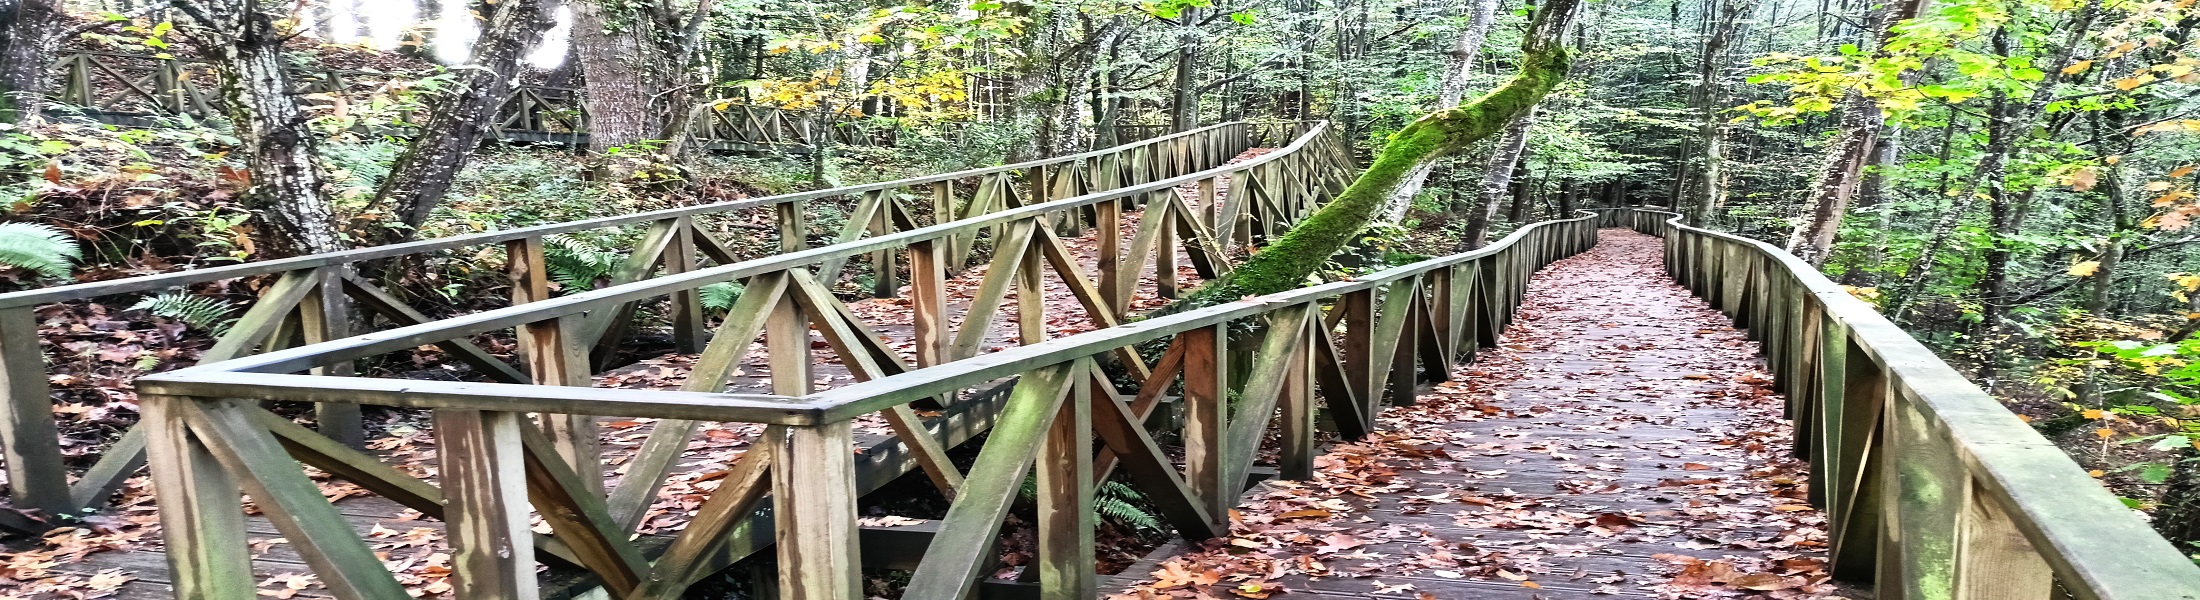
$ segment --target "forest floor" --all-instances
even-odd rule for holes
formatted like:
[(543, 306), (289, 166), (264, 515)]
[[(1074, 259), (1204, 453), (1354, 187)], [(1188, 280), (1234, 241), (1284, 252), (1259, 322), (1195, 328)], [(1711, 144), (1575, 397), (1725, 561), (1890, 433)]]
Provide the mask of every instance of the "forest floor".
[(1630, 231), (1607, 228), (1593, 250), (1549, 265), (1532, 280), (1524, 305), (1500, 341), (1412, 405), (1384, 411), (1380, 434), (1327, 448), (1310, 482), (1271, 481), (1249, 493), (1233, 514), (1233, 535), (1138, 568), (1152, 571), (1110, 598), (1319, 598), (1504, 599), (1613, 597), (1798, 599), (1843, 597), (1827, 580), (1824, 516), (1806, 503), (1806, 464), (1789, 455), (1790, 430), (1755, 347), (1727, 318), (1664, 276), (1659, 240)]

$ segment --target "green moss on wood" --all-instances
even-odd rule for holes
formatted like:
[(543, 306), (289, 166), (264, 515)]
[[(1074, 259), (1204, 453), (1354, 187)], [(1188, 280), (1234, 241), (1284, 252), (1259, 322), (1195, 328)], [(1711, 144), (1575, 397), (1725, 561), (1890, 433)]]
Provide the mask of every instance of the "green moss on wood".
[[(1232, 301), (1247, 296), (1271, 294), (1297, 288), (1374, 220), (1392, 191), (1399, 187), (1416, 165), (1449, 155), (1472, 143), (1496, 134), (1512, 121), (1524, 115), (1565, 77), (1572, 56), (1557, 40), (1531, 39), (1526, 42), (1520, 73), (1504, 85), (1471, 102), (1425, 115), (1390, 137), (1376, 159), (1345, 191), (1272, 243), (1258, 251), (1230, 275), (1200, 288), (1170, 309), (1178, 310)], [(1546, 2), (1557, 18), (1564, 21), (1574, 2)]]

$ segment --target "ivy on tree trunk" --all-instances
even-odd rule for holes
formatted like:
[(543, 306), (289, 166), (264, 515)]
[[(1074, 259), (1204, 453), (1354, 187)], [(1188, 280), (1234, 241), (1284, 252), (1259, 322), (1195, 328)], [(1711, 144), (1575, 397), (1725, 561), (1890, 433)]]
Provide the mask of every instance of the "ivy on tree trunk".
[(1299, 287), (1336, 252), (1344, 248), (1379, 215), (1391, 195), (1417, 166), (1451, 154), (1475, 142), (1492, 136), (1525, 114), (1564, 78), (1573, 56), (1561, 39), (1579, 4), (1579, 0), (1551, 0), (1540, 5), (1524, 43), (1517, 76), (1473, 102), (1429, 113), (1392, 135), (1373, 163), (1344, 191), (1228, 275), (1197, 290), (1178, 304), (1187, 308), (1232, 301), (1247, 296), (1271, 294)]

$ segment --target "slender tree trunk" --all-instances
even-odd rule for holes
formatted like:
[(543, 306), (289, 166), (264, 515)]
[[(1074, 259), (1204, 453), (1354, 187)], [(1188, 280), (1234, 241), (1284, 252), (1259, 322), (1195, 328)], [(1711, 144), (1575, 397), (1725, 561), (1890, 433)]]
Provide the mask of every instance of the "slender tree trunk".
[(468, 65), (454, 72), (456, 78), (449, 93), (432, 100), (428, 116), (405, 153), (400, 156), (378, 190), (374, 206), (388, 206), (404, 226), (388, 228), (381, 237), (382, 244), (410, 239), (438, 204), (491, 127), (499, 107), (508, 99), (525, 54), (542, 38), (542, 33), (554, 24), (553, 13), (541, 0), (504, 0), (498, 3), (473, 44)]
[(1539, 5), (1523, 42), (1519, 74), (1505, 84), (1470, 103), (1424, 115), (1391, 137), (1373, 163), (1344, 191), (1223, 278), (1200, 288), (1173, 307), (1210, 305), (1253, 295), (1264, 295), (1298, 287), (1377, 218), (1386, 200), (1414, 166), (1449, 155), (1471, 143), (1491, 137), (1525, 114), (1565, 77), (1572, 55), (1562, 39), (1579, 6), (1579, 0), (1547, 0)]
[(629, 147), (659, 134), (665, 126), (664, 111), (653, 102), (660, 63), (651, 46), (651, 20), (639, 11), (613, 4), (608, 0), (577, 0), (569, 4), (574, 14), (572, 54), (579, 64), (584, 78), (585, 106), (588, 116), (589, 151), (601, 155), (614, 148)]
[(1171, 132), (1184, 132), (1198, 127), (1200, 91), (1196, 75), (1198, 64), (1198, 50), (1205, 42), (1195, 24), (1199, 10), (1195, 8), (1185, 8), (1179, 17), (1182, 21), (1178, 35), (1178, 46), (1176, 54), (1172, 85), (1173, 97), (1171, 109)]
[(336, 227), (334, 212), (322, 190), (323, 179), (316, 162), (315, 138), (300, 107), (294, 101), (281, 46), (284, 36), (275, 28), (273, 16), (261, 11), (262, 5), (254, 0), (219, 0), (177, 5), (193, 16), (192, 40), (220, 74), (220, 91), (245, 155), (249, 183), (241, 201), (259, 215), (265, 226), (268, 257), (292, 256), (344, 250), (346, 246)]
[[(1851, 90), (1845, 100), (1845, 111), (1838, 136), (1832, 144), (1827, 164), (1822, 170), (1787, 245), (1788, 251), (1814, 266), (1822, 266), (1834, 247), (1843, 217), (1864, 176), (1865, 168), (1874, 161), (1880, 148), (1879, 134), (1885, 119), (1875, 101)], [(1872, 40), (1882, 47), (1893, 36), (1893, 24), (1915, 17), (1922, 10), (1926, 0), (1889, 2), (1873, 13)]]
[(62, 11), (59, 0), (0, 0), (0, 122), (19, 123), (39, 109), (48, 84), (47, 69), (58, 41), (52, 33), (61, 26)]
[[(1970, 174), (1964, 189), (1951, 194), (1954, 203), (1936, 222), (1929, 234), (1927, 245), (1900, 283), (1901, 288), (1883, 309), (1890, 319), (1899, 322), (1923, 290), (1937, 262), (1939, 252), (1952, 236), (1961, 220), (1969, 211), (1977, 195), (1976, 189), (2002, 171), (2013, 147), (1989, 148)], [(2064, 76), (2062, 72), (2072, 63), (2076, 52), (2099, 12), (2100, 0), (2089, 0), (2079, 11), (2073, 23), (2069, 24), (2065, 40), (2048, 64), (2047, 74), (2024, 104), (2015, 106), (2011, 113), (1989, 115), (1989, 138), (2015, 142), (2009, 133), (2030, 131), (2053, 99)], [(2005, 133), (1996, 136), (1994, 127)]]
[(1709, 226), (1716, 212), (1726, 202), (1724, 121), (1720, 115), (1723, 96), (1721, 89), (1727, 49), (1735, 40), (1740, 21), (1748, 9), (1743, 0), (1724, 0), (1718, 21), (1713, 25), (1704, 43), (1696, 93), (1700, 112), (1698, 138), (1703, 150), (1699, 195), (1688, 215), (1688, 222), (1699, 227)]
[(1492, 222), (1503, 199), (1509, 195), (1512, 179), (1526, 147), (1528, 134), (1534, 120), (1534, 111), (1532, 107), (1527, 112), (1507, 126), (1500, 141), (1491, 154), (1484, 169), (1483, 185), (1475, 208), (1470, 214), (1458, 246), (1461, 251), (1480, 248), (1486, 245)]
[[(1471, 0), (1467, 23), (1447, 57), (1444, 74), (1439, 85), (1439, 106), (1456, 106), (1464, 99), (1468, 84), (1469, 75), (1495, 18), (1498, 0)], [(1383, 222), (1393, 223), (1402, 222), (1436, 162), (1423, 163), (1408, 173), (1404, 182), (1391, 196), (1384, 210)]]

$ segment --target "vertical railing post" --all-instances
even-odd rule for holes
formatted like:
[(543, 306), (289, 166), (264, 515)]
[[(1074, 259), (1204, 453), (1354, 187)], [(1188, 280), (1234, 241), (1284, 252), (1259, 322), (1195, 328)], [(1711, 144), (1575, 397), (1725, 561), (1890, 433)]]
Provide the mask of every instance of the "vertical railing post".
[(1190, 330), (1179, 335), (1180, 342), (1186, 346), (1182, 372), (1184, 383), (1185, 423), (1183, 436), (1185, 451), (1185, 476), (1188, 484), (1210, 516), (1220, 523), (1224, 523), (1230, 507), (1234, 506), (1241, 482), (1224, 481), (1230, 450), (1226, 447), (1228, 402), (1227, 325), (1216, 325)]
[[(1079, 375), (1071, 378), (1072, 391), (1052, 420), (1041, 443), (1035, 466), (1038, 495), (1038, 571), (1041, 598), (1066, 600), (1096, 598), (1097, 592), (1095, 525), (1093, 518), (1092, 412), (1093, 378)], [(1087, 358), (1072, 371), (1079, 374), (1092, 372)]]
[(0, 377), (6, 405), (0, 408), (0, 449), (8, 477), (9, 492), (15, 509), (38, 509), (50, 516), (74, 512), (67, 483), (39, 331), (34, 305), (0, 308)]
[(787, 600), (855, 600), (863, 596), (860, 550), (857, 539), (855, 478), (852, 422), (841, 421), (811, 426), (791, 427), (774, 455), (772, 496), (778, 558), (780, 597)]
[(1884, 439), (1878, 455), (1884, 457), (1882, 501), (1878, 515), (1882, 524), (1874, 597), (1887, 600), (1914, 600), (1952, 598), (1958, 574), (1961, 513), (1973, 500), (1974, 485), (1959, 456), (1948, 447), (1952, 439), (1943, 422), (1921, 411), (1914, 400), (1901, 393), (1899, 383), (1892, 383), (1884, 420)]
[(527, 426), (523, 415), (516, 413), (457, 409), (434, 410), (434, 433), (440, 464), (439, 484), (446, 500), (444, 515), (452, 551), (453, 592), (456, 598), (529, 599), (538, 597), (521, 428)]
[[(318, 280), (310, 296), (298, 306), (304, 341), (309, 344), (350, 337), (351, 311), (350, 302), (343, 289), (343, 265), (319, 269)], [(323, 402), (314, 404), (317, 426), (321, 434), (353, 448), (364, 448), (366, 442), (360, 405), (346, 402)], [(353, 374), (353, 366), (349, 361), (334, 365), (312, 369), (314, 375), (349, 376)], [(268, 342), (270, 346), (284, 341), (275, 339)]]
[(945, 239), (913, 242), (909, 247), (911, 276), (911, 296), (914, 352), (918, 367), (934, 366), (948, 361), (951, 341), (947, 312)]
[[(575, 314), (528, 323), (518, 327), (518, 346), (525, 359), (530, 380), (539, 385), (588, 386), (590, 382), (588, 344), (574, 338), (581, 327), (582, 316)], [(550, 414), (539, 415), (541, 428), (563, 459), (582, 475), (582, 482), (590, 492), (601, 495), (603, 491), (602, 464), (595, 416)], [(512, 282), (512, 302), (516, 305), (544, 300), (550, 297), (543, 243), (539, 236), (507, 241), (508, 269)]]
[(141, 415), (138, 427), (147, 428), (148, 464), (153, 482), (160, 495), (157, 505), (171, 579), (171, 594), (179, 600), (234, 600), (255, 597), (257, 580), (251, 572), (251, 556), (238, 485), (188, 425), (186, 403), (196, 401), (187, 397), (143, 394), (138, 397)]
[[(700, 302), (700, 295), (695, 289), (680, 289), (670, 293), (670, 315), (673, 344), (678, 353), (699, 353), (707, 338), (705, 318)], [(697, 268), (697, 245), (692, 217), (677, 217), (671, 227), (671, 237), (660, 258), (664, 274), (668, 276), (692, 271)]]

